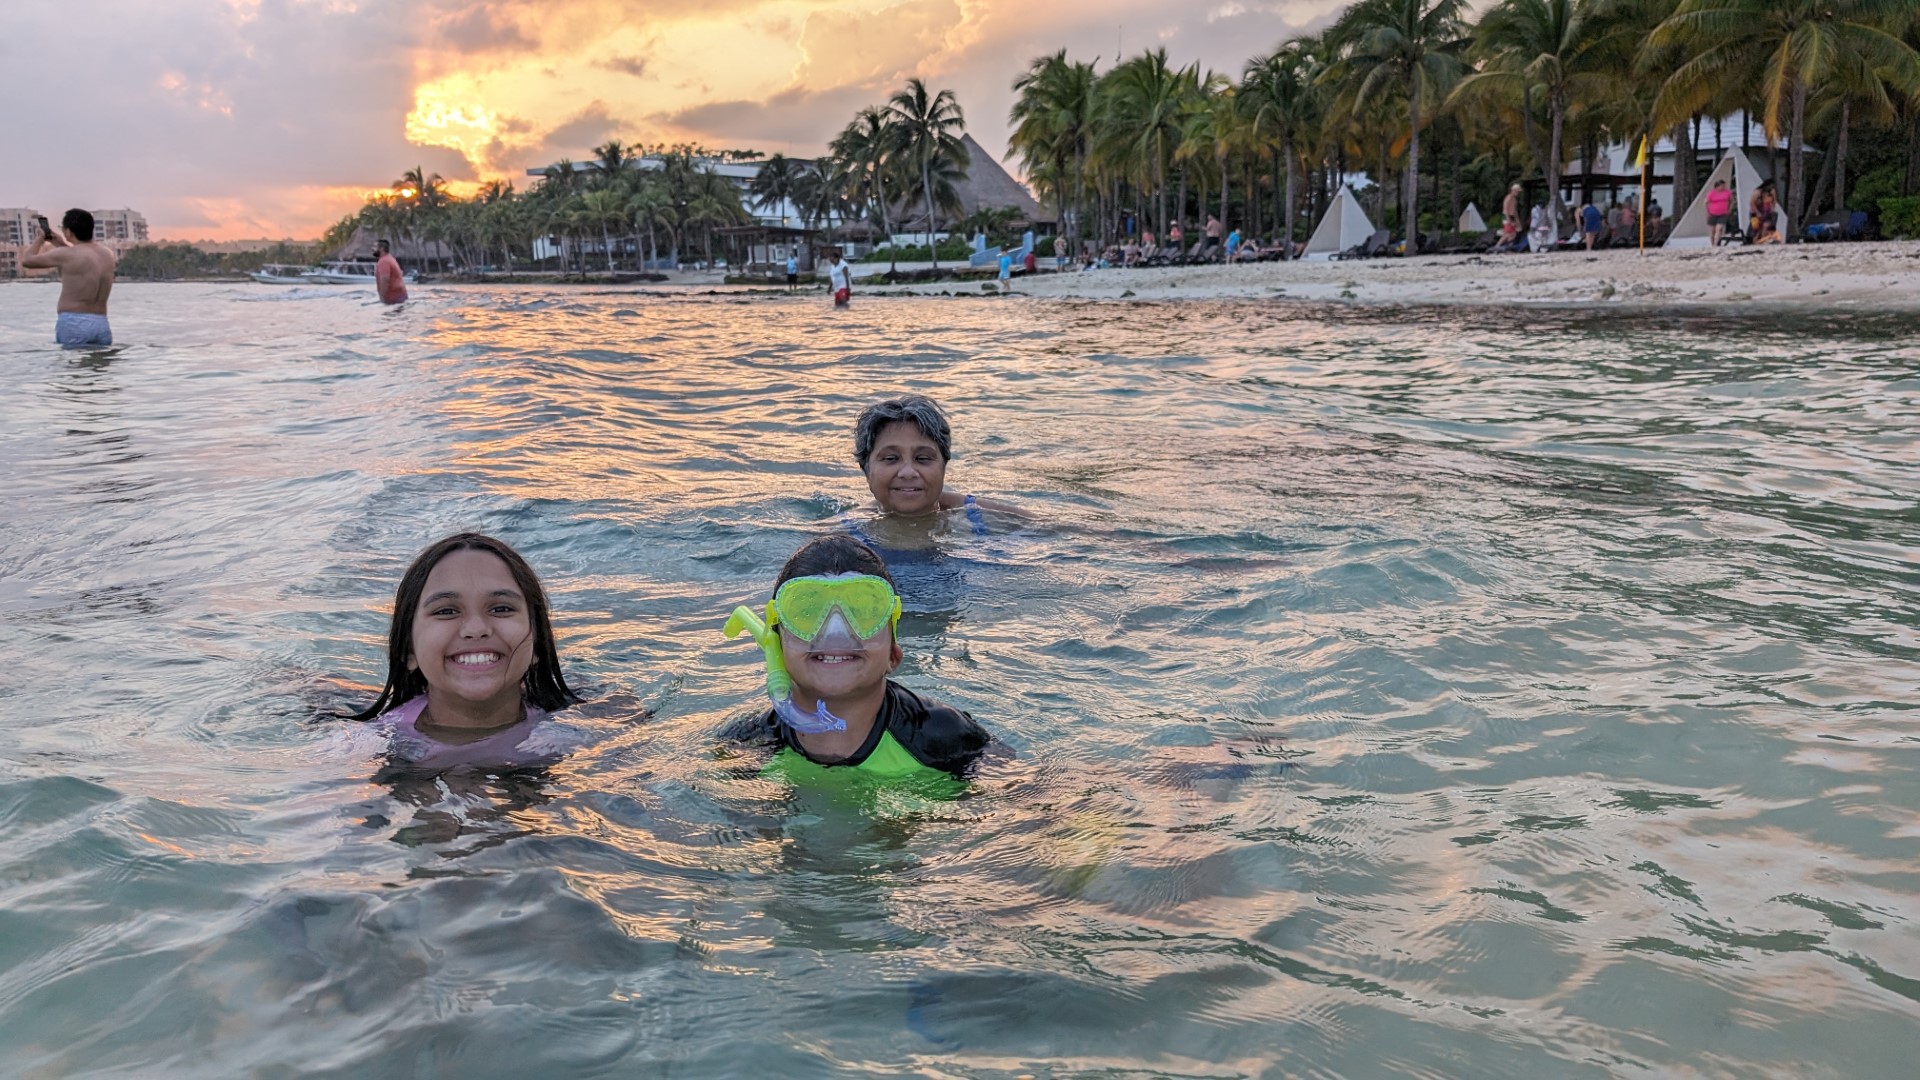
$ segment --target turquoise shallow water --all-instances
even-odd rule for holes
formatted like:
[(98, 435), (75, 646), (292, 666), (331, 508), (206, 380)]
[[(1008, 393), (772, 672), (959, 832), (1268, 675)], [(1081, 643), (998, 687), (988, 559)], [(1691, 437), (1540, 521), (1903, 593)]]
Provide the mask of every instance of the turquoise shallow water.
[[(1920, 350), (1900, 320), (1769, 321), (1351, 311), (1243, 303), (1144, 305), (976, 299), (873, 299), (836, 315), (818, 298), (433, 288), (395, 312), (363, 292), (123, 285), (113, 299), (120, 349), (85, 355), (51, 349), (51, 289), (0, 287), (0, 470), (0, 1045), (10, 1074), (419, 1076), (634, 1075), (1908, 1076), (1920, 1051)], [(756, 657), (716, 632), (732, 605), (761, 598), (786, 553), (861, 505), (847, 429), (862, 402), (900, 389), (933, 393), (956, 415), (955, 485), (1031, 509), (1035, 526), (941, 538), (939, 557), (905, 567), (904, 682), (969, 708), (1018, 752), (955, 803), (889, 798), (872, 807), (754, 779), (712, 737), (755, 698)], [(524, 551), (553, 591), (562, 653), (597, 741), (543, 776), (448, 785), (374, 782), (375, 756), (326, 712), (368, 700), (397, 574), (427, 540), (469, 526), (497, 533)]]

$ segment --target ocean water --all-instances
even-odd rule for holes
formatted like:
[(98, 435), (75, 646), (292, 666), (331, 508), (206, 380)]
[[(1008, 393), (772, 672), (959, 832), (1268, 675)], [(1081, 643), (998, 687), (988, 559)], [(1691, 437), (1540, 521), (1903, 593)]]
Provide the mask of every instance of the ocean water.
[[(54, 350), (50, 288), (0, 288), (0, 1073), (33, 1077), (122, 1076), (1911, 1076), (1920, 1045), (1920, 350), (1905, 320), (1388, 311), (1249, 302), (1142, 304), (979, 298), (867, 298), (836, 314), (817, 296), (429, 287), (395, 311), (357, 290), (123, 285), (114, 296), (116, 349)], [(757, 777), (714, 733), (757, 703), (756, 651), (717, 632), (729, 608), (763, 600), (780, 561), (806, 537), (867, 518), (849, 428), (863, 402), (907, 389), (943, 400), (956, 421), (952, 484), (1029, 510), (979, 539), (960, 526), (905, 566), (904, 683), (969, 709), (1014, 751), (955, 800), (789, 789)], [(563, 665), (593, 701), (571, 714), (594, 741), (544, 773), (443, 782), (383, 779), (361, 728), (329, 717), (371, 699), (395, 581), (419, 547), (464, 527), (495, 532), (525, 552), (552, 591)]]

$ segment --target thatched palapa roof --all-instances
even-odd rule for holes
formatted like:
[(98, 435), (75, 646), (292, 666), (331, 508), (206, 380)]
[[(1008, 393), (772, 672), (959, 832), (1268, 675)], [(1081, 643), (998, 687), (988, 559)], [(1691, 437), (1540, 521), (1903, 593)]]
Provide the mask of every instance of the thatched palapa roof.
[[(961, 217), (969, 216), (981, 210), (1015, 208), (1027, 223), (1052, 222), (1055, 215), (1041, 204), (1026, 187), (1013, 178), (969, 133), (961, 139), (971, 159), (965, 177), (955, 185), (962, 205)], [(915, 200), (908, 220), (896, 226), (903, 231), (924, 226), (925, 216)], [(919, 195), (916, 189), (910, 197)], [(948, 215), (942, 214), (943, 223)]]

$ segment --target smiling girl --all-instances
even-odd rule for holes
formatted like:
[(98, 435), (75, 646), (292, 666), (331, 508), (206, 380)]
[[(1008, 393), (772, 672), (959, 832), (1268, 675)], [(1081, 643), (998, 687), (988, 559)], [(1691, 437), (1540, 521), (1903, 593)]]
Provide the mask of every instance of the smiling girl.
[(396, 593), (389, 636), (389, 673), (381, 695), (355, 720), (372, 720), (390, 736), (390, 755), (410, 765), (439, 768), (465, 764), (517, 766), (550, 762), (559, 754), (537, 730), (549, 712), (582, 700), (567, 685), (559, 666), (546, 594), (529, 564), (507, 544), (482, 534), (462, 533), (442, 539), (422, 552), (403, 575)]

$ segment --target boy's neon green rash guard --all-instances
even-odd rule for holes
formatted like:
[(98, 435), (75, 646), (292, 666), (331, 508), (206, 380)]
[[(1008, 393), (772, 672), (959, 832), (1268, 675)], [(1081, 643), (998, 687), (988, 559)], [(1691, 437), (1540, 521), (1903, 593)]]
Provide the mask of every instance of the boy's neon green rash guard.
[(866, 741), (843, 760), (819, 760), (810, 756), (772, 709), (737, 723), (725, 735), (732, 740), (771, 748), (774, 754), (762, 773), (799, 783), (844, 771), (883, 781), (926, 776), (964, 779), (993, 740), (991, 735), (965, 712), (924, 697), (889, 679), (882, 705)]

